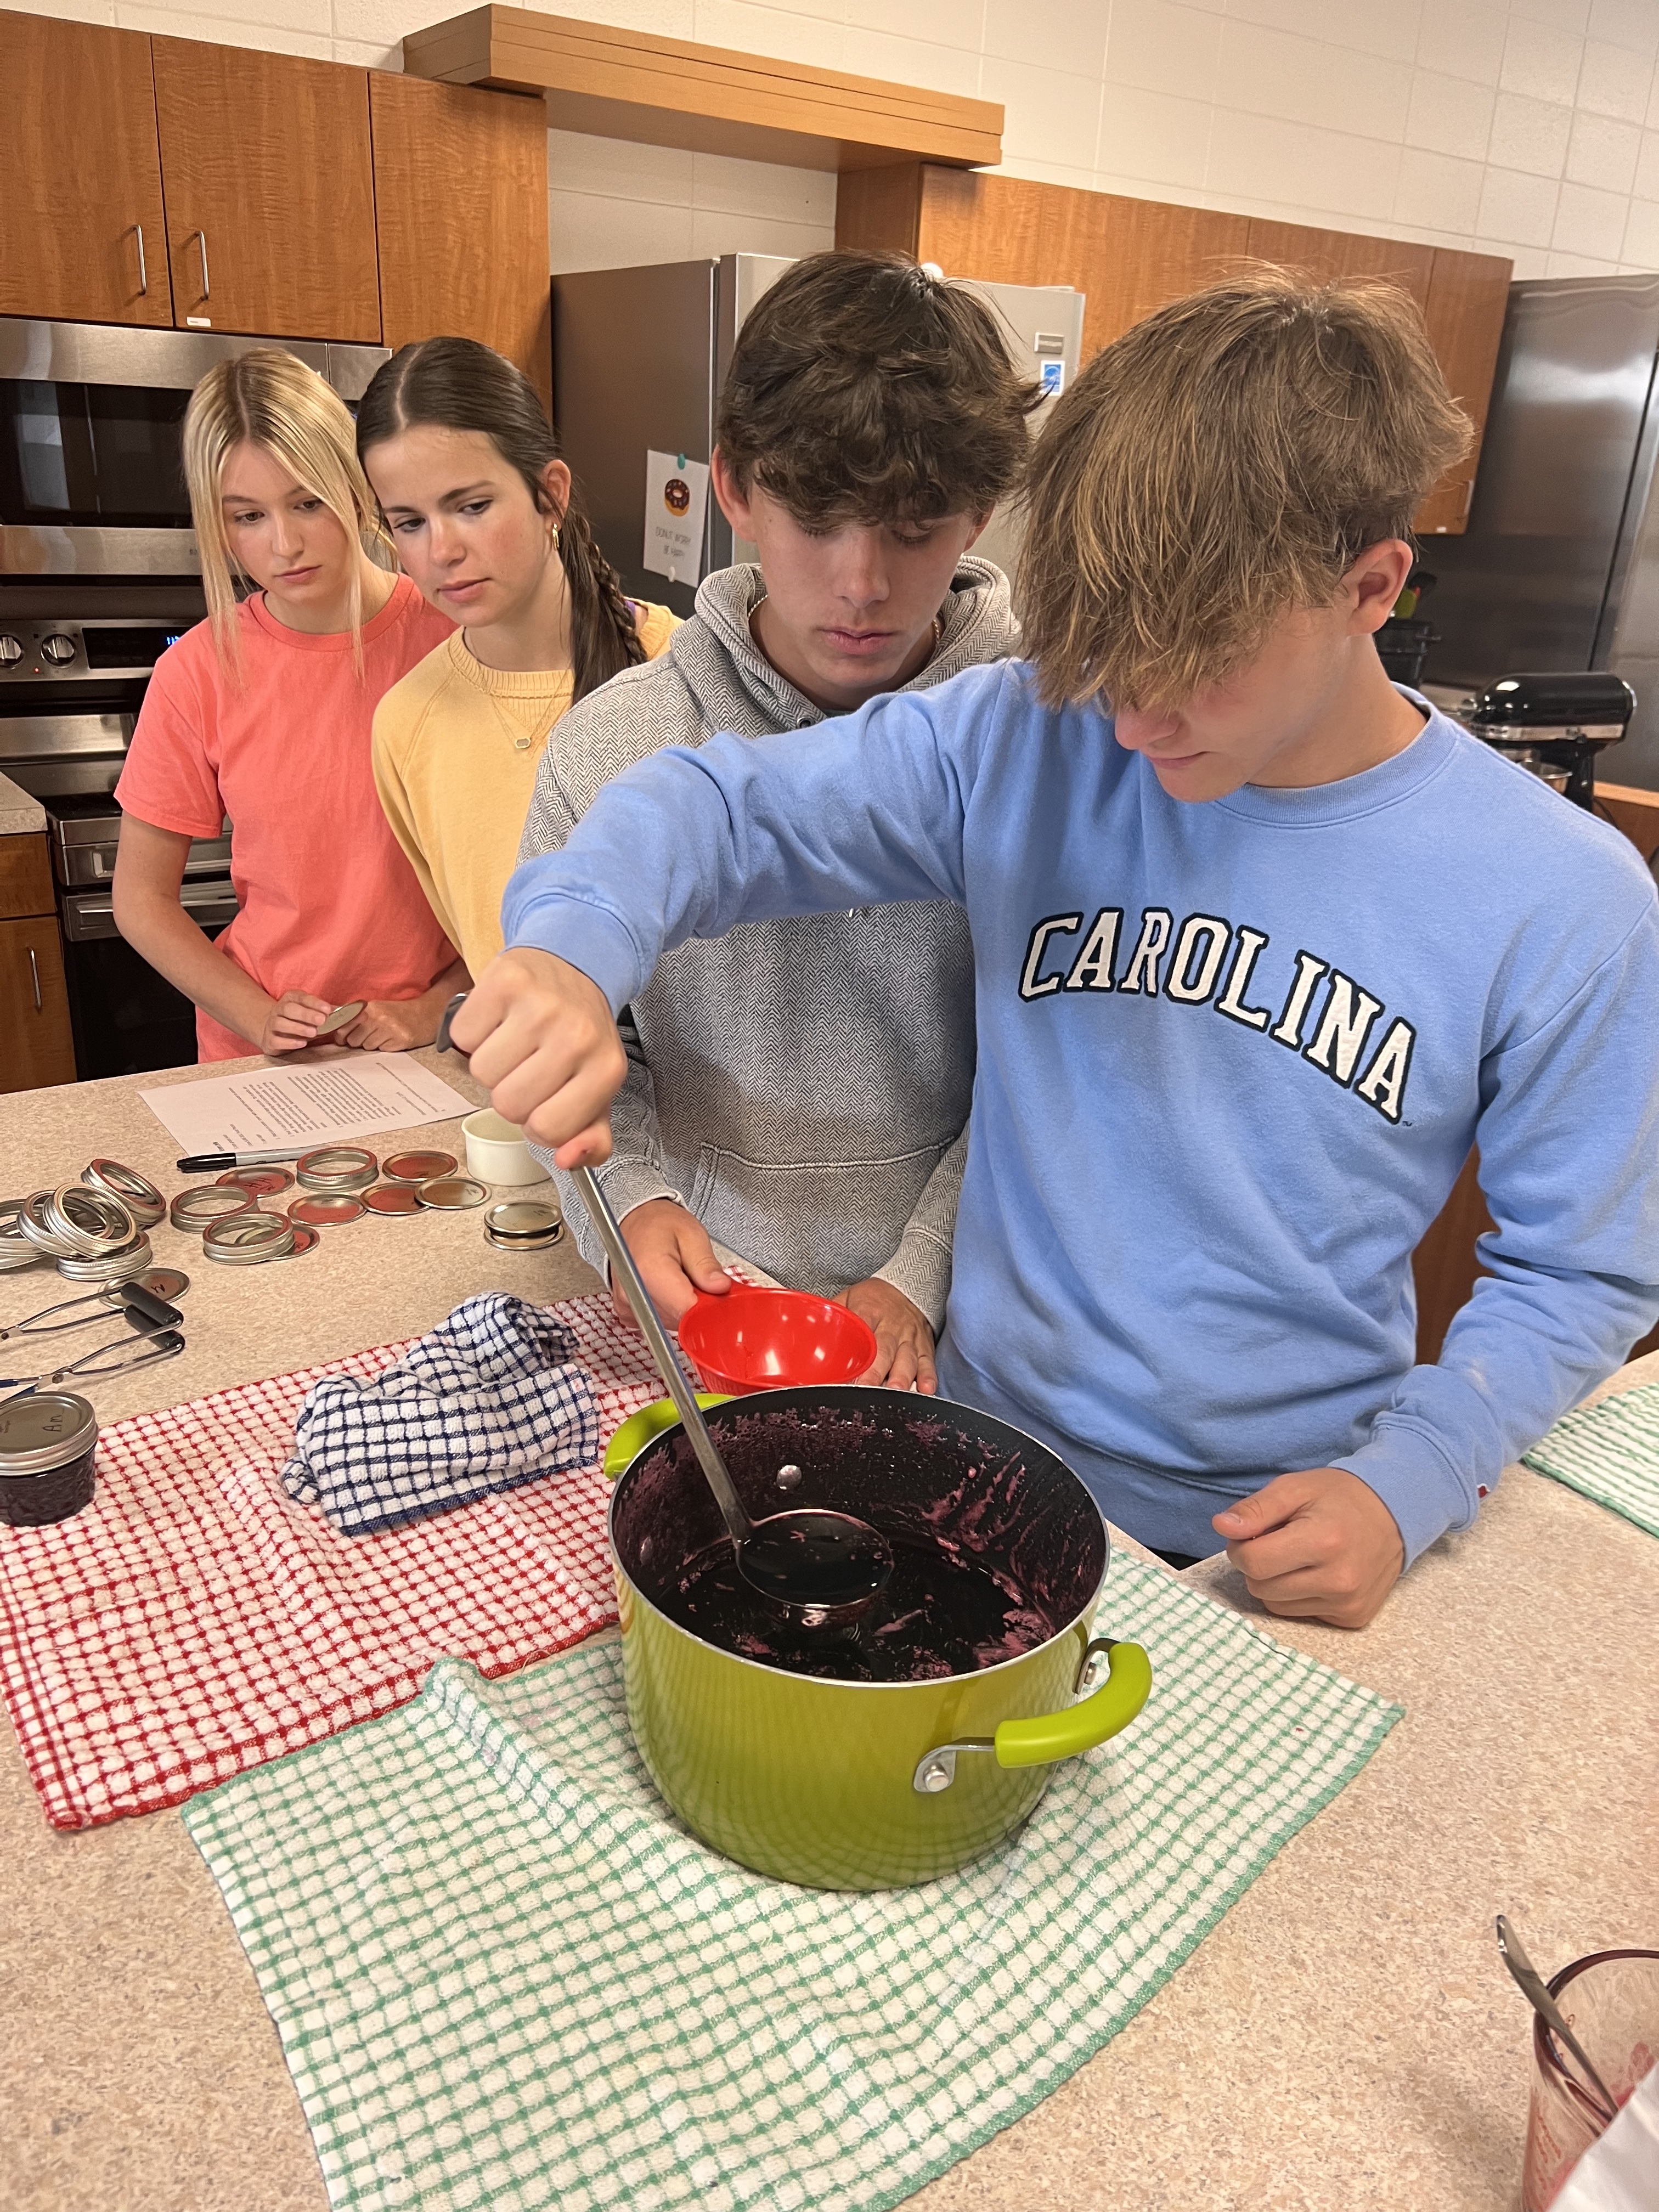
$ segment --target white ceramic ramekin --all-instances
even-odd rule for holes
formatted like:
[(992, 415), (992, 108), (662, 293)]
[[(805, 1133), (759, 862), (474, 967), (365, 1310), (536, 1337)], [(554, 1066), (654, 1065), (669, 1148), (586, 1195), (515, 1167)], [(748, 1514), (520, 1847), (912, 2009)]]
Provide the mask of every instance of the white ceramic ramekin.
[(468, 1170), (476, 1178), (496, 1187), (532, 1184), (545, 1180), (545, 1171), (532, 1158), (519, 1128), (491, 1109), (483, 1109), (466, 1117), (462, 1123)]

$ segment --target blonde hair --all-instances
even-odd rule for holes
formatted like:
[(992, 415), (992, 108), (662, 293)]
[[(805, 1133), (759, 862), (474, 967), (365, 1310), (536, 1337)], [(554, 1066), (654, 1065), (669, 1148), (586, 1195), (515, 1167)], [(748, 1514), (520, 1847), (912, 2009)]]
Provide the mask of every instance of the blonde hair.
[[(234, 577), (242, 573), (230, 550), (222, 506), (224, 470), (231, 450), (245, 441), (264, 451), (332, 514), (351, 541), (372, 553), (391, 546), (357, 457), (354, 422), (343, 400), (322, 377), (289, 351), (259, 345), (215, 366), (195, 386), (183, 422), (183, 459), (212, 632), (222, 661), (240, 666)], [(349, 603), (355, 666), (362, 673), (362, 576), (359, 563), (352, 562)]]
[(1415, 303), (1399, 289), (1376, 283), (1318, 283), (1265, 266), (1184, 298), (1153, 314), (1098, 354), (1058, 402), (1034, 453), (1021, 571), (1024, 650), (1036, 665), (1039, 694), (1048, 705), (1097, 700), (1144, 708), (1178, 706), (1253, 656), (1285, 611), (1329, 604), (1346, 569), (1370, 544), (1409, 536), (1412, 514), (1441, 472), (1469, 448), (1471, 425), (1449, 394)]

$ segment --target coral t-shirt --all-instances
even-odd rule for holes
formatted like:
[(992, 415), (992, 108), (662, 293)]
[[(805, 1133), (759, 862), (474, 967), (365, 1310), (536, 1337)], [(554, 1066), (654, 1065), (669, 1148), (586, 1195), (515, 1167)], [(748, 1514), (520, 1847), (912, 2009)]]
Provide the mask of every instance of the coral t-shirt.
[[(400, 575), (385, 607), (362, 629), (363, 673), (355, 668), (349, 634), (314, 635), (281, 626), (256, 594), (237, 610), (240, 673), (221, 662), (207, 622), (194, 627), (155, 663), (115, 795), (125, 811), (160, 828), (198, 838), (217, 837), (226, 814), (232, 821), (231, 874), (242, 909), (216, 943), (271, 996), (301, 989), (329, 1001), (408, 999), (426, 991), (456, 958), (383, 814), (371, 767), (372, 718), (380, 698), (449, 635), (454, 626)], [(198, 1058), (204, 1061), (244, 1055), (258, 1048), (198, 1009)]]

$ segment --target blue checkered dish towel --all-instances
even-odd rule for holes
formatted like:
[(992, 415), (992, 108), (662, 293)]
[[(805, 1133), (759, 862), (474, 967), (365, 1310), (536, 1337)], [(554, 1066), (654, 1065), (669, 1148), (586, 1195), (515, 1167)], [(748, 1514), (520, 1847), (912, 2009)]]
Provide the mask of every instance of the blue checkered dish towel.
[(544, 1476), (595, 1465), (599, 1456), (599, 1424), (592, 1378), (575, 1360), (576, 1338), (567, 1327), (523, 1299), (497, 1292), (466, 1299), (397, 1364), (373, 1379), (332, 1376), (313, 1386), (297, 1417), (294, 1457), (283, 1469), (283, 1487), (297, 1501), (320, 1504), (328, 1519), (343, 1533), (357, 1536), (399, 1525)]

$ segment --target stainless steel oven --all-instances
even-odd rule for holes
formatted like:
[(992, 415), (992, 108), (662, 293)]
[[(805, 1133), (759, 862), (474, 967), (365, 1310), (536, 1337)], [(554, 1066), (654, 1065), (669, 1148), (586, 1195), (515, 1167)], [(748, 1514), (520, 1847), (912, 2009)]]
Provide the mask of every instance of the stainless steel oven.
[[(112, 798), (86, 793), (78, 798), (46, 799), (78, 1077), (86, 1079), (191, 1063), (197, 1052), (195, 1007), (125, 943), (115, 923), (111, 885), (121, 814)], [(239, 903), (228, 873), (230, 839), (222, 837), (192, 842), (179, 898), (185, 910), (211, 939), (235, 917)]]
[[(119, 937), (111, 890), (121, 815), (112, 794), (155, 659), (204, 611), (199, 584), (85, 580), (52, 584), (0, 580), (0, 772), (38, 799), (46, 811), (78, 1077), (84, 1080), (189, 1063), (196, 1055), (194, 1008)], [(219, 836), (191, 844), (180, 901), (211, 938), (236, 915), (227, 824)]]
[(388, 353), (380, 347), (0, 318), (0, 577), (185, 577), (200, 573), (180, 460), (180, 426), (191, 387), (210, 367), (258, 344), (280, 344), (318, 370), (352, 404)]

